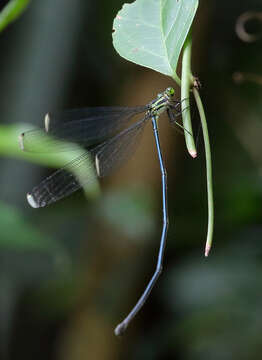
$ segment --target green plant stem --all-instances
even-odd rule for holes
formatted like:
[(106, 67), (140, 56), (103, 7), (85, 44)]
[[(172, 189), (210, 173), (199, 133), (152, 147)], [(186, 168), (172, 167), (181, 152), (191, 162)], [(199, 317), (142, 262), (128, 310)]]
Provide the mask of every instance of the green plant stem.
[(175, 71), (173, 75), (174, 76), (172, 76), (174, 80), (177, 84), (180, 88), (181, 86), (181, 80), (177, 74), (176, 73)]
[(181, 106), (183, 123), (185, 139), (187, 148), (190, 155), (194, 158), (197, 156), (197, 153), (193, 135), (192, 125), (191, 123), (190, 104), (189, 100), (190, 94), (190, 90), (193, 85), (193, 81), (194, 79), (191, 70), (191, 59), (192, 39), (191, 32), (189, 32), (183, 48), (182, 63), (181, 89)]
[(207, 123), (205, 113), (201, 99), (198, 90), (195, 88), (193, 88), (193, 92), (198, 109), (199, 114), (200, 116), (203, 133), (204, 143), (205, 147), (206, 163), (207, 189), (208, 201), (208, 224), (207, 237), (205, 249), (205, 256), (207, 257), (211, 248), (212, 244), (213, 233), (214, 223), (214, 207), (213, 192), (212, 169), (211, 154), (209, 137)]

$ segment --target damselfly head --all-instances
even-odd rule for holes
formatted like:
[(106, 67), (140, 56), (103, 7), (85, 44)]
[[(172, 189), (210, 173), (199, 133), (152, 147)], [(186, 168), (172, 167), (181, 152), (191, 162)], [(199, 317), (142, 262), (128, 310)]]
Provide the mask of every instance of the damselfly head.
[(165, 90), (165, 94), (170, 97), (170, 96), (174, 96), (175, 90), (174, 92), (174, 88), (170, 87), (169, 87)]

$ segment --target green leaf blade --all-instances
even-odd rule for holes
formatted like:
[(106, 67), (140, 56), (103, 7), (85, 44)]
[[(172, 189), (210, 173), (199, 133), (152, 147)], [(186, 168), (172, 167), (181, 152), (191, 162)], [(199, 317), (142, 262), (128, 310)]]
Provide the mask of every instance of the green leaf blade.
[(198, 1), (194, 0), (175, 1), (173, 0), (164, 0), (162, 9), (162, 25), (165, 41), (168, 59), (172, 69), (176, 69), (177, 64), (180, 52), (190, 29), (193, 20), (198, 6)]
[(166, 75), (173, 76), (175, 72), (180, 52), (193, 20), (198, 4), (198, 0), (138, 0), (131, 4), (124, 4), (123, 8), (119, 12), (114, 21), (113, 28), (115, 31), (113, 34), (113, 43), (116, 50), (121, 56), (128, 60), (143, 66), (153, 69)]
[(3, 9), (0, 13), (0, 32), (10, 23), (17, 19), (22, 13), (26, 8), (31, 0), (11, 0)]

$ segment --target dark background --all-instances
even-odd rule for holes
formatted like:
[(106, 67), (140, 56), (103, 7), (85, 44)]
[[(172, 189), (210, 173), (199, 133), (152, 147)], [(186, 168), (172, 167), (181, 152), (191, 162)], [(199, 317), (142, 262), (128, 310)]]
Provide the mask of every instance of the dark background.
[[(182, 136), (168, 126), (167, 120), (164, 116), (159, 129), (168, 173), (168, 194), (170, 221), (164, 271), (145, 306), (122, 338), (115, 338), (113, 330), (133, 306), (154, 270), (161, 231), (161, 188), (159, 168), (151, 128), (147, 128), (139, 149), (126, 166), (102, 182), (102, 196), (96, 199), (86, 199), (81, 191), (50, 207), (36, 210), (29, 207), (25, 194), (52, 170), (18, 159), (6, 147), (3, 136), (0, 146), (0, 339), (1, 359), (61, 359), (66, 360), (99, 359), (178, 359), (195, 360), (260, 359), (262, 349), (261, 333), (262, 327), (262, 223), (262, 166), (261, 145), (262, 87), (254, 82), (235, 83), (232, 77), (235, 72), (251, 73), (262, 77), (262, 40), (251, 44), (242, 42), (235, 33), (236, 19), (245, 11), (262, 11), (261, 0), (241, 1), (219, 1), (201, 0), (193, 30), (193, 70), (202, 83), (201, 96), (205, 105), (212, 147), (215, 207), (215, 222), (214, 243), (209, 258), (203, 258), (207, 223), (207, 205), (204, 149), (201, 138), (198, 144), (199, 155), (195, 161), (187, 154)], [(169, 85), (175, 86), (170, 78), (128, 62), (118, 56), (111, 43), (112, 21), (124, 1), (50, 0), (34, 0), (20, 18), (0, 34), (0, 104), (1, 126), (41, 125), (45, 113), (50, 110), (87, 106), (118, 105), (139, 105), (147, 103)], [(262, 27), (258, 22), (247, 24), (250, 31), (260, 31)], [(193, 120), (198, 125), (197, 112)]]

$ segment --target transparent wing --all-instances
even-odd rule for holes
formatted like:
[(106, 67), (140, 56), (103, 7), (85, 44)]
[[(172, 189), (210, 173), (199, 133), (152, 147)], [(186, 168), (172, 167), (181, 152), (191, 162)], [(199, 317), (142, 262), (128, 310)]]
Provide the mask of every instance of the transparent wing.
[[(44, 207), (53, 203), (71, 194), (81, 188), (85, 184), (94, 182), (96, 179), (96, 172), (94, 167), (92, 158), (91, 154), (85, 151), (84, 153), (69, 163), (64, 167), (56, 171), (45, 179), (38, 185), (32, 189), (31, 193), (27, 193), (27, 199), (30, 205), (35, 208)], [(72, 173), (73, 170), (74, 176)]]
[(71, 151), (77, 148), (76, 143), (60, 140), (48, 135), (43, 129), (35, 129), (24, 132), (19, 136), (19, 140), (20, 148), (24, 151), (38, 153), (48, 153), (66, 151)]
[(123, 131), (119, 134), (110, 140), (99, 146), (95, 149), (95, 163), (97, 172), (100, 177), (102, 177), (107, 175), (118, 168), (127, 161), (127, 159), (133, 155), (137, 145), (141, 137), (146, 121), (149, 117), (145, 117), (137, 123), (133, 125), (129, 128)]
[(51, 130), (53, 126), (60, 125), (61, 123), (68, 122), (85, 119), (87, 120), (94, 121), (92, 120), (99, 121), (105, 119), (107, 116), (110, 119), (112, 115), (114, 115), (122, 117), (124, 114), (132, 112), (137, 113), (145, 111), (146, 106), (142, 105), (144, 106), (126, 107), (115, 106), (111, 107), (91, 107), (59, 111), (48, 113), (47, 116), (50, 120), (49, 126)]
[[(134, 152), (134, 150), (140, 138), (147, 119), (149, 117), (145, 117), (137, 123), (126, 129), (111, 139), (94, 148), (89, 152), (85, 152), (64, 167), (58, 170), (44, 180), (37, 186), (33, 188), (32, 192), (27, 195), (28, 201), (31, 206), (36, 208), (46, 206), (69, 195), (88, 182), (93, 182), (97, 175), (101, 177), (107, 175), (112, 171), (121, 166)], [(90, 165), (90, 171), (88, 171), (88, 176), (84, 177), (82, 172), (87, 172), (86, 166), (87, 160)], [(75, 177), (71, 172), (80, 175)]]
[[(45, 131), (38, 129), (31, 130), (24, 133), (20, 136), (20, 140), (21, 148), (26, 151), (42, 151), (47, 152), (54, 151), (63, 151), (67, 150), (67, 145), (57, 141), (57, 139), (87, 147), (103, 141), (121, 131), (135, 115), (147, 111), (147, 106), (140, 106), (138, 107), (102, 107), (78, 109), (69, 110), (61, 112), (47, 114), (45, 118)], [(51, 136), (46, 137), (46, 133)]]

